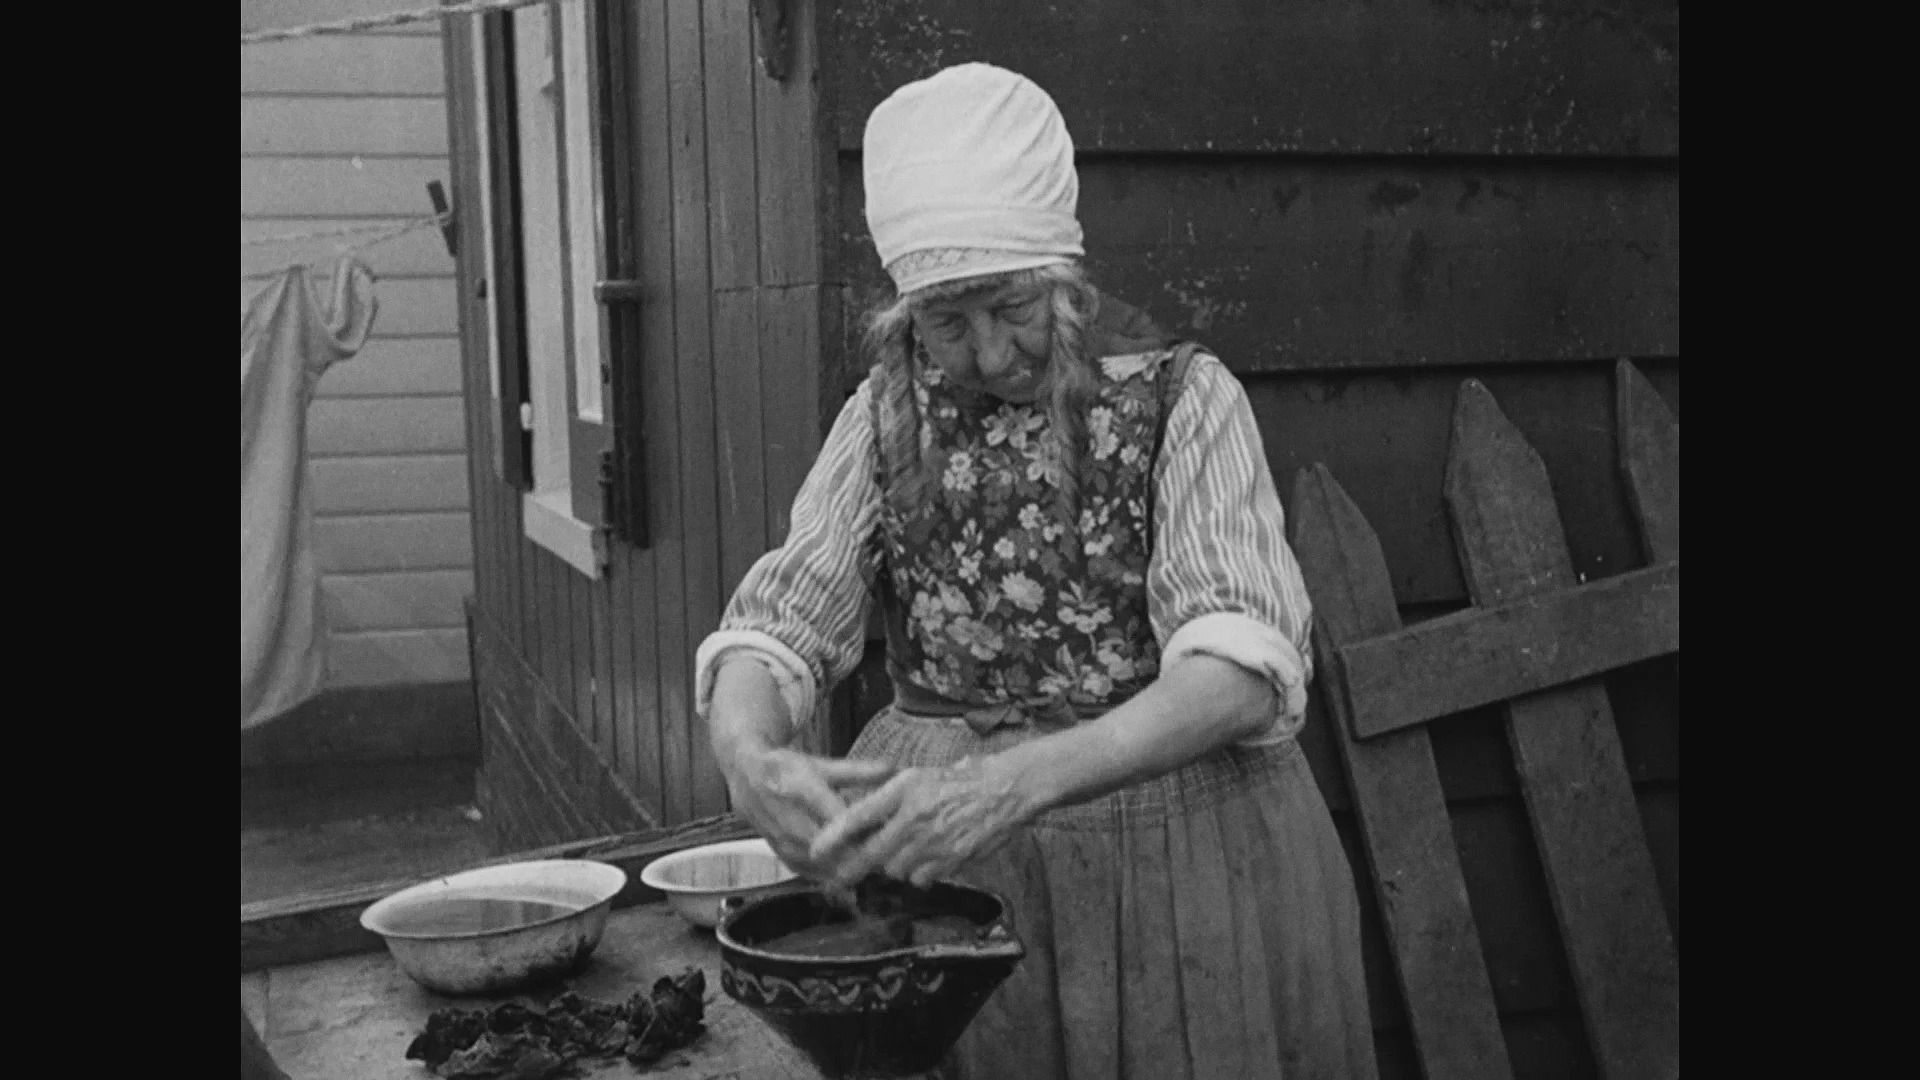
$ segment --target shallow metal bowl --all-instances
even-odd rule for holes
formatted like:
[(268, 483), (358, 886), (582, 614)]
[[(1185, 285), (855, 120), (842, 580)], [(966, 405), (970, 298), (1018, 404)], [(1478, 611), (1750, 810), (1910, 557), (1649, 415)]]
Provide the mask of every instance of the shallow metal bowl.
[(750, 898), (773, 893), (798, 876), (777, 857), (766, 840), (758, 838), (705, 845), (670, 854), (647, 865), (641, 872), (642, 883), (665, 894), (674, 910), (690, 923), (712, 929), (720, 920), (722, 905), (729, 897)]
[[(435, 879), (392, 894), (369, 907), (361, 916), (362, 927), (383, 937), (398, 967), (423, 986), (448, 995), (495, 993), (576, 971), (586, 963), (603, 935), (611, 902), (627, 882), (626, 874), (617, 867), (587, 860), (541, 860), (487, 867)], [(537, 920), (500, 928), (448, 932), (418, 929), (423, 916), (449, 901), (478, 899), (550, 905), (568, 909)]]

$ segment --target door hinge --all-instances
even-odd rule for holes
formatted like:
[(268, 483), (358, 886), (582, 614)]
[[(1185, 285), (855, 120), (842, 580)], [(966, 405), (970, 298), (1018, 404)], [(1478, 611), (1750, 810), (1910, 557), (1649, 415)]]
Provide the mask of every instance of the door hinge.
[(599, 462), (598, 477), (602, 500), (602, 520), (611, 524), (615, 519), (614, 494), (614, 462), (613, 453), (609, 450), (601, 450), (598, 455)]
[(612, 279), (595, 282), (594, 295), (596, 300), (603, 304), (622, 302), (640, 302), (643, 298), (643, 283), (636, 279)]

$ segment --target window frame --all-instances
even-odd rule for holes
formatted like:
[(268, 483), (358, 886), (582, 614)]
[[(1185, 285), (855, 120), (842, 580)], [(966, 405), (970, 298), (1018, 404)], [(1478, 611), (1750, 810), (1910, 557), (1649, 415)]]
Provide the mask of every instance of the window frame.
[[(624, 50), (619, 47), (619, 5), (599, 0), (565, 0), (476, 18), (473, 48), (485, 264), (498, 287), (486, 290), (496, 476), (519, 491), (523, 532), (589, 579), (600, 579), (608, 568), (608, 541), (615, 532), (645, 547), (644, 487), (628, 490), (620, 474), (643, 475), (638, 460), (621, 469), (615, 455), (635, 457), (618, 437), (636, 374), (616, 371), (635, 338), (631, 305), (610, 303), (604, 292), (609, 278), (630, 279), (635, 247), (620, 224), (631, 219)], [(528, 106), (534, 92), (549, 98), (551, 113), (543, 116)], [(540, 50), (551, 67), (526, 54), (528, 45)], [(638, 298), (616, 288), (617, 300)]]

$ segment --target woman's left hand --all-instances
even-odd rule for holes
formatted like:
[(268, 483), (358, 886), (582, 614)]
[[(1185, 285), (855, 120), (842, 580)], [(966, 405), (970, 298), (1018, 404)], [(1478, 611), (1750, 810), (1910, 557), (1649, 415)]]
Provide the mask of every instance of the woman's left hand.
[(905, 768), (829, 823), (815, 837), (809, 853), (816, 865), (830, 867), (835, 883), (851, 886), (875, 871), (925, 887), (973, 859), (988, 854), (1006, 842), (1029, 815), (1011, 783), (996, 776), (985, 761), (968, 759), (943, 768)]

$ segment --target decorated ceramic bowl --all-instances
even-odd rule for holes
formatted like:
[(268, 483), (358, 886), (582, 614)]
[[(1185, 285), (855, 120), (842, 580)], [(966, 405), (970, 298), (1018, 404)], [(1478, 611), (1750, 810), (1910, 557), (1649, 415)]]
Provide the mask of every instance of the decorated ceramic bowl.
[(1007, 926), (1005, 901), (990, 891), (943, 882), (924, 890), (906, 888), (901, 915), (951, 921), (957, 915), (973, 928), (963, 939), (886, 948), (860, 955), (821, 956), (785, 951), (796, 934), (851, 919), (816, 888), (806, 887), (763, 898), (728, 902), (716, 933), (722, 956), (721, 988), (802, 1052), (829, 1079), (911, 1077), (937, 1068), (988, 998), (1024, 956), (1025, 949)]

